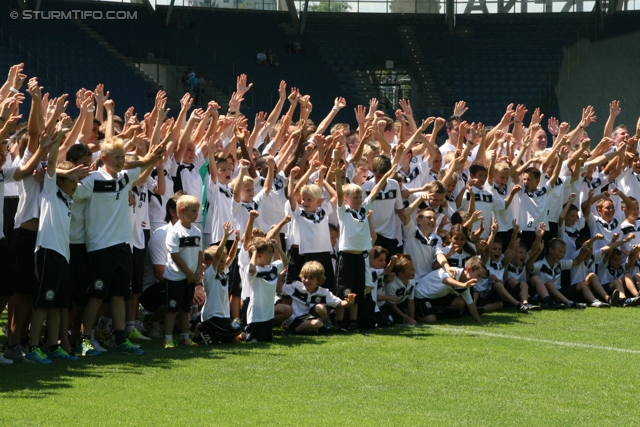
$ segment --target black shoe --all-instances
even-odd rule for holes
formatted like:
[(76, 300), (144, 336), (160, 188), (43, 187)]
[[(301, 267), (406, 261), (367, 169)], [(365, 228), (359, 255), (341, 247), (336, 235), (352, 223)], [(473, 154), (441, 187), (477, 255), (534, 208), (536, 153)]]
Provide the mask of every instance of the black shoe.
[(541, 306), (542, 309), (547, 309), (551, 310), (564, 309), (565, 305), (555, 300), (550, 300), (546, 303), (542, 302), (544, 303)]
[(481, 315), (485, 313), (486, 313), (486, 311), (485, 307), (477, 307), (477, 311), (479, 315)]
[(586, 309), (587, 305), (584, 303), (580, 303), (572, 301), (570, 301), (568, 305), (568, 308), (579, 309)]
[(348, 327), (348, 332), (355, 333), (360, 333), (360, 329), (359, 328), (357, 322), (351, 322)]
[(345, 322), (343, 322), (339, 321), (341, 322), (336, 322), (335, 328), (335, 332), (338, 333), (348, 333), (349, 331)]
[(624, 299), (624, 303), (623, 301), (621, 305), (623, 307), (634, 307), (640, 305), (640, 296), (635, 296), (637, 297), (628, 298)]
[(620, 293), (618, 290), (614, 290), (609, 300), (609, 303), (611, 307), (616, 307), (621, 305), (620, 302)]
[(530, 303), (527, 303), (524, 305), (528, 306), (528, 310), (531, 311), (540, 311), (541, 309), (542, 308), (538, 305), (534, 305)]

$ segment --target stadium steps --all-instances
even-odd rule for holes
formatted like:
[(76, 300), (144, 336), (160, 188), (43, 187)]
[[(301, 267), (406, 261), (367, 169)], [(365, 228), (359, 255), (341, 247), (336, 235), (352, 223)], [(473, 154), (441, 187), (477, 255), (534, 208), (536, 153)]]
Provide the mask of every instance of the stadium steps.
[(405, 52), (405, 57), (408, 58), (407, 63), (410, 67), (412, 80), (417, 85), (420, 95), (418, 100), (412, 99), (413, 108), (422, 109), (440, 109), (444, 108), (442, 100), (438, 91), (437, 85), (431, 73), (430, 68), (418, 38), (412, 25), (399, 25), (398, 29), (403, 45)]

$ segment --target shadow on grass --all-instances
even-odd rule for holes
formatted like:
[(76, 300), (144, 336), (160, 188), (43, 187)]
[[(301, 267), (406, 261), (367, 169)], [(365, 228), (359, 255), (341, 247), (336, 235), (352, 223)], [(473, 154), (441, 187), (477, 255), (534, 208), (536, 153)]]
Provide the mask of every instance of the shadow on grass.
[(124, 376), (143, 375), (151, 369), (171, 369), (177, 360), (194, 359), (223, 359), (225, 354), (215, 351), (215, 346), (195, 348), (179, 348), (168, 350), (161, 348), (160, 341), (153, 340), (142, 347), (147, 352), (143, 355), (120, 354), (109, 351), (101, 356), (93, 357), (81, 357), (78, 361), (72, 362), (56, 360), (50, 365), (39, 365), (27, 362), (16, 362), (12, 365), (1, 366), (0, 399), (40, 399), (52, 396), (74, 387), (73, 383), (80, 378), (84, 379), (97, 380), (115, 375), (123, 376), (123, 385), (126, 380)]

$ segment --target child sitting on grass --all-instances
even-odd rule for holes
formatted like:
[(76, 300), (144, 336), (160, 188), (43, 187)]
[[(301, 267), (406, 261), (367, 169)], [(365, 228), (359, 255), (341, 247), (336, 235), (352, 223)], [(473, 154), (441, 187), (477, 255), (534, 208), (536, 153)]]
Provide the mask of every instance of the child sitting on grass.
[(349, 294), (343, 301), (331, 293), (327, 288), (321, 287), (325, 280), (325, 269), (319, 261), (308, 261), (302, 267), (300, 273), (300, 280), (283, 286), (281, 294), (291, 297), (293, 312), (292, 316), (286, 321), (289, 333), (304, 334), (314, 333), (322, 329), (327, 322), (328, 312), (327, 307), (334, 307), (339, 312), (352, 305), (355, 301), (355, 294)]

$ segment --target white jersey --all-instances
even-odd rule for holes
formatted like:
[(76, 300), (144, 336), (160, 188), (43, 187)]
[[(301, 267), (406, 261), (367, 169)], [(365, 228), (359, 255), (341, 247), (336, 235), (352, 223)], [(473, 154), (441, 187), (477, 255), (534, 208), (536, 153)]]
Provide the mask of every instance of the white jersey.
[[(605, 254), (600, 250), (594, 250), (591, 257), (585, 259), (580, 263), (571, 267), (571, 285), (574, 285), (578, 283), (586, 280), (586, 278), (589, 273), (595, 273), (595, 266), (601, 263), (604, 258)], [(573, 260), (579, 256), (580, 250), (577, 250), (571, 258)]]
[(601, 217), (592, 213), (586, 221), (589, 227), (592, 236), (593, 236), (599, 233), (604, 236), (604, 240), (596, 240), (593, 244), (593, 251), (600, 249), (612, 240), (613, 234), (617, 233), (621, 235), (621, 227), (622, 221), (621, 215), (615, 214), (610, 222), (606, 221)]
[(284, 267), (280, 259), (267, 266), (256, 266), (256, 272), (248, 277), (248, 284), (251, 289), (250, 294), (250, 300), (247, 311), (247, 321), (249, 324), (253, 323), (271, 321), (274, 316), (274, 308), (275, 298), (278, 276), (282, 271)]
[(198, 268), (199, 256), (201, 249), (201, 231), (192, 223), (190, 228), (186, 228), (178, 221), (167, 231), (166, 242), (167, 258), (164, 276), (166, 280), (177, 281), (185, 280), (187, 276), (176, 264), (173, 260), (171, 255), (178, 253), (190, 271), (194, 274)]
[[(505, 209), (505, 203), (504, 199), (494, 197), (491, 186), (486, 182), (483, 189), (473, 188), (475, 204), (475, 210), (481, 210), (486, 224), (491, 224), (494, 212)], [(461, 210), (468, 210), (471, 195), (467, 189), (462, 197)], [(487, 239), (490, 233), (490, 227), (485, 227), (483, 232), (480, 238)], [(473, 224), (473, 231), (479, 230), (480, 226), (479, 221)]]
[(337, 208), (340, 228), (339, 245), (339, 251), (368, 251), (372, 249), (372, 246), (367, 215), (368, 210), (371, 209), (372, 203), (371, 199), (368, 197), (364, 199), (361, 207), (357, 211), (349, 207), (344, 203)]
[(405, 252), (411, 255), (413, 260), (416, 271), (415, 277), (418, 279), (431, 272), (433, 263), (436, 259), (436, 254), (442, 251), (442, 241), (440, 237), (432, 232), (429, 236), (425, 236), (413, 222), (409, 221), (404, 227), (405, 236), (404, 247)]
[[(226, 222), (235, 223), (231, 210), (233, 199), (232, 191), (229, 187), (218, 182), (214, 183), (211, 178), (208, 174), (205, 179), (206, 184), (207, 204), (207, 216), (204, 229), (205, 233), (210, 234), (210, 243), (218, 243), (224, 235), (223, 224)], [(235, 236), (229, 236), (229, 240), (235, 239)]]
[(609, 283), (614, 280), (623, 280), (623, 275), (624, 277), (625, 271), (623, 265), (617, 268), (611, 266), (608, 264), (606, 265), (600, 265), (598, 269), (598, 277), (602, 285), (605, 285)]
[[(200, 175), (200, 168), (204, 165), (206, 160), (199, 146), (196, 150), (196, 154), (193, 164), (187, 164), (181, 163), (178, 165), (173, 158), (172, 160), (170, 173), (173, 175), (173, 193), (177, 192), (181, 190), (186, 194), (196, 197), (202, 208), (202, 189), (203, 183), (202, 178)], [(197, 223), (201, 223), (203, 218), (202, 215), (202, 209), (200, 209), (198, 215)]]
[[(499, 209), (493, 212), (493, 218), (496, 219), (500, 231), (507, 231), (512, 229), (513, 213), (513, 206), (511, 205), (503, 209)], [(494, 182), (492, 188), (492, 192), (494, 199), (504, 201), (514, 185), (510, 177), (506, 185), (502, 186)]]
[(584, 228), (586, 223), (584, 217), (580, 217), (573, 226), (570, 227), (565, 224), (558, 227), (558, 237), (562, 239), (566, 243), (567, 247), (565, 254), (565, 258), (569, 258), (576, 250), (576, 240), (580, 235), (581, 230)]
[(552, 266), (547, 262), (546, 258), (542, 258), (542, 259), (534, 263), (534, 267), (531, 273), (539, 276), (543, 283), (552, 282), (557, 289), (561, 289), (562, 286), (561, 281), (561, 275), (562, 271), (572, 269), (573, 261), (569, 259), (564, 259)]
[(160, 195), (154, 192), (157, 185), (158, 168), (157, 168), (152, 171), (150, 178), (153, 179), (154, 183), (153, 187), (149, 186), (148, 187), (149, 221), (151, 226), (151, 232), (155, 231), (155, 228), (160, 227), (165, 223), (166, 213), (166, 206), (169, 199), (174, 195), (172, 178), (165, 167), (161, 170), (164, 175), (165, 183), (165, 191), (163, 195)]
[[(444, 280), (451, 277), (448, 272), (441, 268), (430, 273), (418, 281), (416, 288), (416, 297), (420, 299), (428, 299), (432, 300), (444, 297), (450, 294), (456, 295), (461, 297), (467, 305), (473, 304), (473, 298), (471, 295), (469, 288), (456, 288), (443, 284)], [(460, 268), (454, 268), (456, 275), (452, 278), (458, 281), (464, 269)]]
[[(373, 212), (370, 218), (376, 233), (388, 239), (396, 239), (396, 221), (398, 221), (398, 217), (395, 210), (400, 210), (404, 208), (399, 184), (394, 180), (388, 179), (385, 188), (378, 193), (375, 200), (372, 201), (372, 208)], [(376, 184), (375, 180), (370, 180), (362, 184), (362, 188), (369, 197)]]
[[(42, 184), (36, 181), (33, 175), (28, 175), (18, 184), (18, 188), (22, 187), (19, 202), (14, 221), (14, 228), (20, 228), (21, 224), (35, 218), (39, 218), (40, 214), (40, 197), (42, 188)], [(33, 155), (26, 149), (24, 155), (18, 164), (21, 166), (25, 165)], [(36, 169), (37, 171), (42, 172), (43, 168), (43, 163), (41, 162)]]
[(143, 224), (148, 225), (148, 209), (147, 198), (148, 196), (145, 183), (141, 185), (132, 187), (132, 194), (134, 202), (133, 206), (130, 206), (130, 225), (132, 232), (132, 237), (130, 242), (131, 248), (141, 249), (145, 249), (145, 238), (143, 230)]
[(398, 299), (397, 305), (401, 304), (407, 300), (414, 300), (414, 292), (416, 284), (415, 280), (409, 280), (406, 285), (397, 277), (396, 277), (386, 285), (385, 290), (385, 295), (390, 296), (395, 295)]
[[(272, 188), (269, 194), (262, 200), (261, 205), (260, 217), (258, 218), (260, 226), (266, 233), (270, 230), (266, 226), (276, 225), (284, 219), (285, 215), (285, 205), (288, 201), (286, 194), (286, 189), (288, 184), (288, 180), (282, 171), (273, 176), (274, 178)], [(265, 177), (257, 177), (254, 181), (255, 194), (258, 194), (264, 185)]]
[(535, 231), (539, 223), (545, 223), (548, 230), (547, 211), (547, 198), (551, 190), (549, 183), (532, 192), (528, 192), (524, 190), (520, 191), (517, 196), (519, 200), (518, 219), (518, 224), (522, 232), (523, 231)]
[(230, 318), (229, 279), (227, 275), (223, 272), (217, 272), (212, 265), (205, 270), (204, 275), (203, 285), (206, 296), (205, 303), (202, 310), (201, 321), (207, 321), (213, 317), (224, 318)]
[(285, 323), (289, 324), (296, 318), (309, 313), (316, 305), (321, 304), (325, 306), (334, 307), (338, 306), (340, 304), (341, 300), (330, 292), (327, 288), (319, 287), (315, 292), (310, 293), (300, 281), (296, 281), (282, 286), (282, 294), (291, 297), (293, 314)]
[[(5, 184), (15, 182), (14, 175), (17, 168), (13, 167), (5, 167), (0, 170), (0, 210), (1, 213), (4, 208), (5, 188)], [(0, 215), (0, 240), (5, 238), (3, 231), (3, 225), (4, 219), (3, 215)]]
[(145, 256), (144, 269), (143, 286), (143, 290), (145, 290), (156, 283), (158, 283), (158, 279), (154, 276), (153, 265), (160, 265), (165, 266), (167, 261), (166, 237), (168, 229), (172, 227), (172, 223), (167, 223), (152, 233), (148, 243), (148, 247)]
[(299, 250), (299, 254), (331, 252), (332, 249), (331, 244), (328, 219), (333, 210), (330, 202), (326, 201), (313, 213), (304, 211), (300, 205), (296, 205), (295, 215), (291, 218), (296, 220), (292, 221), (294, 228), (296, 226), (300, 237)]
[(36, 251), (42, 248), (53, 250), (65, 257), (68, 263), (70, 258), (69, 239), (69, 235), (71, 220), (71, 212), (70, 205), (73, 203), (72, 199), (59, 188), (56, 183), (56, 173), (51, 177), (47, 172), (44, 178), (43, 189), (40, 202), (40, 218), (36, 244)]
[(122, 171), (118, 173), (116, 178), (112, 177), (103, 167), (96, 171), (91, 173), (81, 181), (74, 195), (74, 201), (87, 201), (85, 212), (85, 223), (87, 251), (91, 252), (131, 241), (131, 229), (129, 222), (128, 192), (132, 183), (140, 177), (140, 168)]

